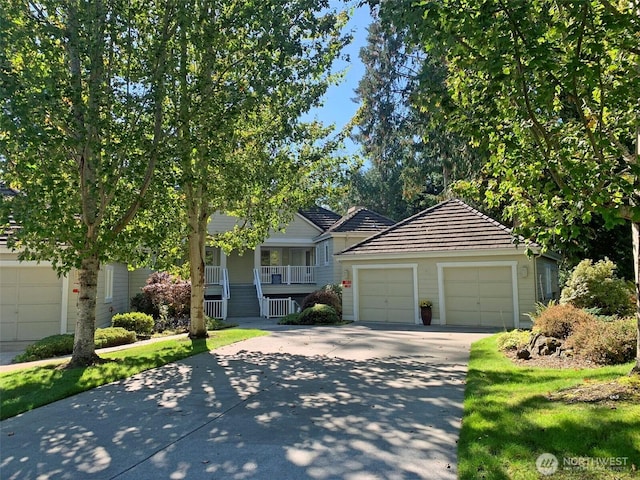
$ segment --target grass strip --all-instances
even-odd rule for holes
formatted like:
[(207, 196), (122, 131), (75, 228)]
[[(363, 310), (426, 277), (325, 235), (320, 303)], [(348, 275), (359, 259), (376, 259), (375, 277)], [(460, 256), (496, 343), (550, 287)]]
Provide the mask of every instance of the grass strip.
[(59, 364), (49, 364), (44, 366), (30, 367), (0, 374), (0, 419), (5, 419), (41, 406), (102, 385), (129, 377), (143, 371), (151, 369), (226, 345), (258, 336), (267, 335), (264, 331), (252, 329), (235, 329), (209, 332), (210, 338), (193, 340), (185, 337), (152, 343), (137, 347), (101, 354), (101, 358), (114, 361), (98, 365), (72, 369), (62, 369)]
[[(559, 390), (585, 383), (612, 381), (627, 374), (632, 368), (631, 364), (591, 369), (546, 369), (516, 366), (497, 350), (496, 335), (474, 342), (471, 349), (464, 404), (464, 414), (458, 447), (459, 479), (522, 480), (546, 478), (561, 479), (624, 479), (637, 478), (640, 467), (640, 405), (631, 402), (579, 403), (567, 403), (549, 400), (548, 395)], [(558, 470), (551, 476), (545, 477), (537, 470), (536, 461), (542, 453), (554, 454), (558, 461)], [(593, 462), (609, 462), (605, 459), (620, 459), (616, 469), (606, 465), (594, 466)]]

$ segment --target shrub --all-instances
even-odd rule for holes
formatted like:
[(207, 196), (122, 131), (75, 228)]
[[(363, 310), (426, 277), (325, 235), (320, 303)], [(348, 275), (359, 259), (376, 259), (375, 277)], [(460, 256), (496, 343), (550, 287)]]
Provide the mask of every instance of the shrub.
[(142, 298), (137, 295), (131, 299), (131, 308), (141, 312), (150, 314), (157, 320), (160, 316), (162, 306), (167, 306), (167, 312), (170, 317), (179, 317), (188, 316), (190, 308), (191, 285), (190, 281), (184, 280), (178, 276), (172, 275), (167, 272), (155, 272), (149, 276), (145, 285), (142, 289)]
[(625, 281), (615, 276), (616, 265), (611, 261), (607, 259), (599, 261), (593, 264), (591, 260), (587, 259), (580, 262), (575, 268), (561, 294), (561, 303), (568, 303), (580, 308), (598, 308), (601, 315), (613, 315), (624, 316), (631, 315), (635, 309), (632, 296), (633, 292)]
[(597, 318), (583, 310), (568, 304), (561, 304), (555, 305), (545, 309), (538, 317), (533, 318), (534, 325), (533, 330), (548, 336), (565, 339), (572, 333), (577, 326), (583, 323), (595, 322)]
[(73, 352), (74, 334), (60, 334), (44, 338), (30, 345), (26, 348), (24, 353), (15, 357), (14, 362), (27, 362), (45, 359), (53, 357), (67, 355)]
[(303, 300), (301, 307), (303, 311), (318, 304), (328, 305), (333, 308), (334, 311), (340, 318), (342, 314), (342, 304), (340, 296), (336, 292), (331, 289), (328, 289), (324, 288), (313, 292), (306, 296)]
[(341, 320), (334, 308), (325, 304), (318, 304), (305, 309), (299, 315), (298, 324), (302, 325), (325, 324), (333, 324), (340, 323)]
[(132, 311), (144, 313), (150, 315), (154, 318), (158, 316), (158, 310), (152, 303), (149, 297), (143, 293), (139, 293), (130, 299), (130, 307)]
[(526, 346), (529, 342), (531, 338), (531, 331), (525, 330), (513, 330), (509, 332), (504, 332), (499, 335), (497, 339), (497, 345), (499, 349), (503, 351), (510, 350), (518, 350)]
[(232, 323), (227, 323), (220, 319), (213, 318), (209, 317), (205, 317), (205, 321), (208, 331), (215, 330), (220, 330), (235, 327), (239, 325)]
[(154, 325), (154, 319), (150, 315), (139, 312), (131, 312), (129, 313), (117, 314), (112, 317), (112, 327), (121, 327), (127, 330), (134, 332), (139, 335), (148, 335), (153, 331)]
[(566, 347), (573, 349), (575, 354), (588, 359), (598, 364), (608, 365), (625, 363), (633, 360), (636, 356), (637, 328), (635, 317), (608, 321), (598, 319), (594, 322), (585, 323), (576, 328), (567, 340)]
[(96, 348), (103, 348), (116, 346), (134, 343), (137, 340), (136, 333), (121, 327), (108, 327), (110, 328), (96, 329), (95, 336), (95, 344)]
[(278, 322), (278, 324), (283, 325), (298, 325), (299, 321), (300, 313), (291, 313), (281, 318)]

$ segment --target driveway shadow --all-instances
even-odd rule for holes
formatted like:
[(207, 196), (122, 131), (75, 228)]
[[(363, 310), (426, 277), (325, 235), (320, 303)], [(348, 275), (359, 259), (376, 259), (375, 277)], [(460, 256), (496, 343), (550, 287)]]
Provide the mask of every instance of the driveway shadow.
[(460, 423), (466, 366), (458, 364), (437, 362), (427, 354), (361, 360), (279, 353), (260, 353), (241, 351), (231, 355), (203, 354), (80, 394), (2, 422), (0, 479), (52, 478), (149, 479), (213, 478), (236, 479), (256, 478), (371, 479), (456, 478), (456, 442)]

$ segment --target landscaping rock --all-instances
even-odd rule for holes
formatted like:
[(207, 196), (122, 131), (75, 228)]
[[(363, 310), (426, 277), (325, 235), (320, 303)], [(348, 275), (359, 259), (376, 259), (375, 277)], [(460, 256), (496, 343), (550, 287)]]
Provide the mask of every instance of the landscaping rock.
[(529, 350), (525, 348), (518, 350), (517, 354), (517, 358), (527, 360), (531, 358), (531, 354)]
[(532, 339), (529, 345), (528, 349), (535, 354), (542, 356), (548, 356), (558, 352), (561, 348), (563, 344), (563, 340), (553, 337), (548, 337), (541, 334), (536, 334)]

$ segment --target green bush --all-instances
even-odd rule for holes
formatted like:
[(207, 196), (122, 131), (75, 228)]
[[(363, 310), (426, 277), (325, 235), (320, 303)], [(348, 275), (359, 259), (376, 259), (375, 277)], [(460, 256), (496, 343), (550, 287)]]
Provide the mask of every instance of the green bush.
[(153, 331), (154, 323), (154, 319), (150, 315), (140, 312), (131, 312), (129, 313), (117, 314), (112, 317), (112, 327), (121, 327), (127, 330), (132, 331), (139, 335), (149, 335)]
[(222, 319), (218, 319), (210, 317), (205, 317), (205, 321), (208, 331), (216, 330), (220, 330), (235, 327), (239, 324), (231, 323), (225, 323)]
[(323, 325), (340, 323), (341, 320), (334, 308), (328, 305), (319, 303), (302, 311), (299, 315), (298, 324), (302, 325), (325, 324)]
[(568, 304), (561, 304), (552, 306), (546, 309), (537, 317), (533, 318), (534, 325), (532, 331), (541, 333), (545, 335), (563, 339), (567, 338), (581, 323), (592, 323), (597, 320), (594, 316), (583, 310)]
[(504, 332), (499, 335), (497, 339), (497, 344), (498, 348), (502, 351), (513, 350), (518, 350), (526, 346), (529, 342), (531, 338), (531, 331), (525, 330), (513, 330), (509, 332)]
[(625, 316), (630, 315), (636, 310), (633, 298), (633, 291), (625, 281), (615, 276), (616, 265), (611, 261), (607, 259), (599, 261), (593, 264), (592, 260), (587, 259), (582, 261), (576, 266), (561, 293), (561, 303), (568, 303), (578, 308), (599, 309), (599, 314)]
[[(46, 337), (30, 345), (26, 348), (24, 353), (15, 357), (14, 363), (28, 362), (46, 359), (61, 356), (73, 354), (74, 334), (60, 334)], [(136, 334), (123, 328), (106, 328), (104, 329), (97, 329), (94, 338), (96, 348), (102, 348), (133, 343), (136, 341)]]
[(636, 356), (637, 336), (637, 326), (635, 318), (627, 318), (608, 321), (598, 319), (594, 322), (583, 323), (567, 338), (566, 347), (573, 349), (575, 354), (588, 359), (598, 364), (609, 365), (625, 363), (633, 360)]
[(283, 325), (297, 325), (299, 324), (299, 320), (300, 314), (298, 313), (291, 313), (281, 318), (278, 322), (278, 324)]
[(14, 360), (16, 363), (33, 361), (71, 354), (73, 352), (74, 334), (60, 334), (44, 338), (28, 346), (23, 354), (16, 356)]
[(301, 307), (303, 311), (318, 304), (328, 305), (333, 308), (335, 313), (340, 317), (342, 316), (342, 303), (340, 295), (329, 285), (324, 287), (309, 294), (303, 299)]
[(137, 340), (136, 333), (121, 327), (108, 327), (110, 328), (96, 329), (95, 336), (95, 344), (96, 348), (104, 348), (134, 343)]

